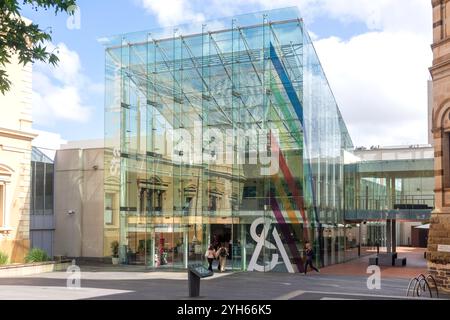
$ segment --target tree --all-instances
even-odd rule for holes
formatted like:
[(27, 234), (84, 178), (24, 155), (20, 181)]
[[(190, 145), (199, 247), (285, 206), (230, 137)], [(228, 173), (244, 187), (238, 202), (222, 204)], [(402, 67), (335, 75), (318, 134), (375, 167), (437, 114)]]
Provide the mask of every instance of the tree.
[(11, 84), (5, 69), (7, 64), (9, 64), (13, 54), (17, 54), (20, 63), (24, 65), (30, 63), (41, 61), (55, 66), (59, 61), (57, 55), (47, 49), (46, 44), (51, 41), (51, 31), (48, 32), (41, 30), (38, 24), (25, 22), (20, 13), (20, 1), (22, 6), (29, 5), (36, 11), (40, 9), (49, 10), (54, 10), (56, 16), (60, 12), (65, 12), (69, 14), (73, 14), (73, 9), (76, 4), (76, 0), (0, 0), (0, 93), (5, 94), (10, 88)]

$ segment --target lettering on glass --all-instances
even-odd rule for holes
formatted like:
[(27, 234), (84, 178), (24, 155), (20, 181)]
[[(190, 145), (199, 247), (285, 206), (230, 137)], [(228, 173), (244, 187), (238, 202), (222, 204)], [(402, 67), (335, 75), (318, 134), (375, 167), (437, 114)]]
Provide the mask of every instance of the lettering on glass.
[[(276, 253), (272, 254), (271, 261), (263, 265), (259, 265), (257, 260), (260, 255), (263, 248), (266, 248), (272, 250), (278, 249), (282, 257), (284, 263), (289, 273), (294, 273), (294, 270), (281, 240), (277, 231), (275, 227), (272, 234), (275, 240), (276, 246), (267, 240), (266, 241), (271, 224), (271, 222), (265, 222), (265, 218), (257, 218), (251, 226), (250, 231), (251, 236), (257, 244), (254, 251), (248, 267), (248, 271), (259, 271), (257, 272), (272, 271), (279, 263), (279, 254)], [(263, 228), (260, 235), (257, 234), (257, 227), (263, 224)]]

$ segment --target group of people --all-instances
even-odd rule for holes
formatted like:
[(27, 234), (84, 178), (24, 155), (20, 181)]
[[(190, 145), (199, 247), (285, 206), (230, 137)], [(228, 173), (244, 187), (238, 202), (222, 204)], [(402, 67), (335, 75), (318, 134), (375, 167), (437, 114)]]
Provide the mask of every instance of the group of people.
[[(205, 258), (207, 258), (209, 265), (208, 270), (213, 271), (213, 263), (215, 259), (219, 259), (218, 269), (220, 272), (224, 272), (226, 267), (226, 262), (229, 255), (228, 249), (226, 247), (224, 243), (219, 246), (211, 244), (205, 254)], [(314, 256), (314, 252), (310, 243), (308, 241), (305, 245), (305, 260), (304, 273), (306, 276), (308, 267), (310, 267), (317, 272), (321, 272), (313, 265)]]
[(205, 254), (205, 256), (208, 260), (209, 266), (208, 270), (213, 271), (213, 269), (212, 265), (215, 259), (218, 259), (219, 261), (218, 267), (218, 271), (223, 272), (225, 271), (226, 266), (226, 262), (229, 255), (228, 249), (226, 247), (224, 243), (223, 242), (220, 246), (215, 248), (214, 245), (211, 244)]

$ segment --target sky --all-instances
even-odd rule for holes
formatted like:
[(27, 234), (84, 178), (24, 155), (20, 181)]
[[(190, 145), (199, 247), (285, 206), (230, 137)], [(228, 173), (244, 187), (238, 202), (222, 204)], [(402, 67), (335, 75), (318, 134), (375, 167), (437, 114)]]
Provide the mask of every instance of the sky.
[(208, 1), (188, 0), (78, 0), (79, 12), (79, 21), (76, 25), (63, 14), (56, 16), (50, 11), (35, 11), (25, 6), (21, 13), (52, 33), (52, 42), (48, 47), (58, 53), (61, 62), (56, 68), (40, 63), (35, 64), (33, 70), (33, 113), (35, 129), (59, 133), (64, 140), (98, 139), (103, 137), (104, 81), (104, 48), (97, 40), (106, 36), (231, 16), (246, 13), (291, 6), (297, 6), (302, 14), (331, 87), (355, 145), (369, 147), (375, 145), (389, 146), (398, 145), (426, 144), (428, 131), (427, 114), (427, 81), (431, 78), (428, 70), (432, 62), (432, 19), (431, 0), (212, 0)]

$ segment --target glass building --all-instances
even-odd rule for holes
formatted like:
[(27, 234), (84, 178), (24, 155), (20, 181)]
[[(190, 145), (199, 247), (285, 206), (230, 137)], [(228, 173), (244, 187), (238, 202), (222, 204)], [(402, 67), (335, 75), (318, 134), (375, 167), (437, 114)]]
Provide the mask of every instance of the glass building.
[(103, 38), (106, 54), (105, 149), (105, 177), (104, 256), (111, 256), (111, 243), (119, 241), (120, 263), (145, 265), (150, 268), (186, 268), (189, 264), (203, 262), (208, 245), (225, 244), (229, 249), (227, 268), (233, 270), (296, 272), (303, 271), (303, 249), (306, 242), (313, 244), (318, 265), (338, 263), (348, 259), (344, 204), (344, 165), (353, 145), (306, 28), (296, 8), (287, 8), (207, 22), (201, 25), (188, 25)]

